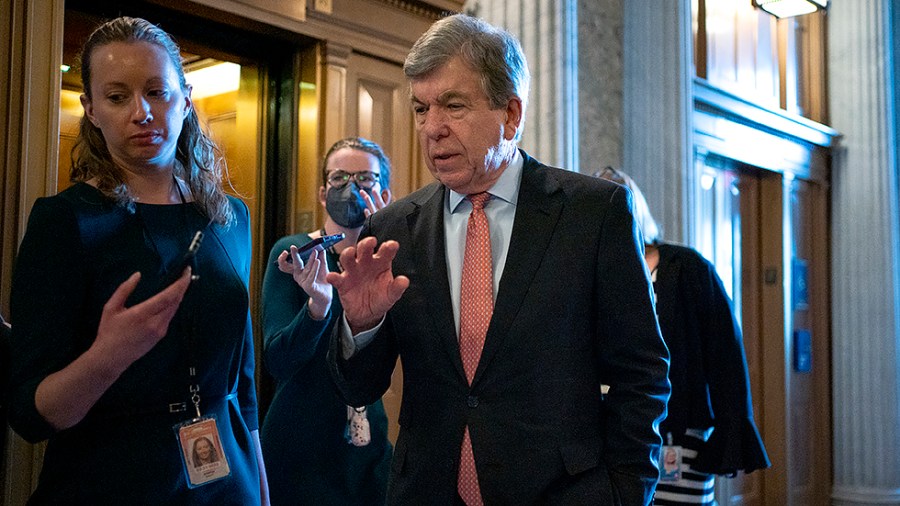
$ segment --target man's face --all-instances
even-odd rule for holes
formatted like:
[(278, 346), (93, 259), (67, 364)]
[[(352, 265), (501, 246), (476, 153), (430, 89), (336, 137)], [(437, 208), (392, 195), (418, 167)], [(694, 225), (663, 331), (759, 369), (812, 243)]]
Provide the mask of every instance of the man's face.
[(411, 81), (412, 100), (417, 130), (427, 167), (439, 181), (451, 189), (463, 194), (470, 194), (485, 191), (494, 184), (515, 154), (515, 136), (521, 122), (522, 103), (519, 98), (511, 98), (504, 107), (493, 110), (480, 82), (479, 75), (458, 57), (454, 58), (430, 73)]

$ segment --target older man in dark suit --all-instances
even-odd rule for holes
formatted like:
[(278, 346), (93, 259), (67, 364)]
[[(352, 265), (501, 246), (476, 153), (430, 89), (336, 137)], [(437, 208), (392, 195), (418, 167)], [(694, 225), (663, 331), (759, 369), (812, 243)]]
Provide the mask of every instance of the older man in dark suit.
[[(405, 64), (420, 142), (428, 167), (438, 181), (370, 216), (362, 235), (369, 236), (341, 254), (342, 272), (327, 274), (344, 304), (345, 320), (336, 330), (330, 356), (331, 370), (342, 394), (350, 405), (368, 405), (387, 390), (398, 355), (404, 370), (403, 399), (388, 498), (389, 504), (649, 504), (658, 477), (659, 425), (669, 393), (667, 350), (658, 332), (639, 233), (631, 213), (631, 197), (626, 188), (601, 180), (545, 166), (518, 149), (530, 79), (520, 45), (510, 34), (474, 18), (458, 14), (437, 22), (414, 46)], [(601, 384), (611, 387), (602, 397)]]

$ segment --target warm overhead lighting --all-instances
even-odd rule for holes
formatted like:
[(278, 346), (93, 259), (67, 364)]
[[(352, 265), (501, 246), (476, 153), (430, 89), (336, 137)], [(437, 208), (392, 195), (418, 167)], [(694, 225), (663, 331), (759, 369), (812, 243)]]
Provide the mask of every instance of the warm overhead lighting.
[(186, 81), (192, 85), (192, 99), (198, 99), (218, 95), (238, 90), (240, 79), (240, 65), (227, 62), (221, 62), (213, 65), (207, 66), (190, 71), (185, 74)]
[(828, 4), (828, 0), (752, 0), (753, 5), (778, 18), (784, 18), (813, 13), (818, 10), (827, 10)]

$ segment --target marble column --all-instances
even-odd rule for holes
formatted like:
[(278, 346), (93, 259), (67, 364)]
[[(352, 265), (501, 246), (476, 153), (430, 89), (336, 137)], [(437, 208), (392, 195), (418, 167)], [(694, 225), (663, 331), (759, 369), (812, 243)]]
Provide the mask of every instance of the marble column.
[(892, 17), (900, 16), (900, 0), (832, 0), (828, 15), (829, 95), (832, 127), (843, 135), (832, 169), (832, 253), (834, 485), (832, 497), (834, 505), (900, 504), (900, 314), (900, 208), (898, 186), (898, 155), (895, 51), (898, 43), (897, 34), (891, 30)]
[(578, 0), (578, 35), (579, 41), (578, 62), (579, 66), (578, 83), (580, 136), (579, 156), (581, 173), (590, 174), (607, 166), (622, 168), (623, 58), (624, 0)]
[(541, 162), (578, 171), (579, 124), (578, 119), (578, 44), (575, 0), (470, 0), (465, 6), (464, 10), (508, 31), (518, 38), (525, 54), (531, 74), (531, 88), (526, 113), (526, 121), (520, 146)]
[(626, 0), (624, 4), (624, 28), (623, 145), (623, 169), (635, 178), (651, 205), (651, 210), (666, 239), (695, 244), (688, 210), (693, 209), (692, 178), (692, 82), (693, 76), (692, 53), (691, 0)]

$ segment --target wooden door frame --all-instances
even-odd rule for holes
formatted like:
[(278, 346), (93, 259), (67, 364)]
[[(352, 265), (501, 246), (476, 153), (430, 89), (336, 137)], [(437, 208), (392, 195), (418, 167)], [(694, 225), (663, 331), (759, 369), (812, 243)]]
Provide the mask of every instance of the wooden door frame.
[[(0, 86), (6, 114), (0, 114), (0, 147), (5, 157), (0, 167), (5, 194), (2, 214), (2, 269), (0, 273), (0, 292), (4, 314), (8, 316), (12, 269), (16, 252), (21, 241), (32, 205), (37, 198), (55, 193), (58, 154), (59, 108), (59, 85), (61, 76), (64, 0), (33, 1), (27, 0), (12, 0), (6, 3), (0, 23), (0, 66), (8, 72), (9, 79)], [(24, 504), (37, 478), (38, 463), (42, 461), (44, 445), (29, 445), (4, 424), (2, 437), (6, 438), (1, 504)]]
[(810, 375), (813, 411), (807, 414), (812, 421), (812, 427), (798, 427), (791, 416), (792, 396), (791, 384), (797, 374), (794, 365), (794, 296), (792, 292), (794, 231), (791, 198), (797, 180), (787, 174), (763, 171), (760, 181), (760, 221), (761, 233), (759, 246), (762, 281), (760, 287), (760, 325), (763, 349), (767, 358), (761, 362), (765, 408), (757, 419), (768, 443), (767, 450), (773, 465), (764, 482), (765, 504), (793, 505), (796, 487), (802, 486), (800, 471), (790, 467), (795, 458), (795, 442), (799, 429), (815, 433), (815, 447), (808, 471), (816, 480), (807, 491), (812, 504), (827, 503), (832, 479), (831, 456), (831, 364), (829, 302), (829, 276), (827, 186), (820, 182), (808, 181), (808, 201), (804, 203), (810, 216), (809, 230), (803, 230), (810, 242), (806, 247), (817, 254), (808, 257), (810, 318), (811, 323), (813, 368)]
[(787, 389), (786, 372), (790, 366), (785, 341), (788, 320), (786, 316), (788, 295), (786, 291), (784, 260), (786, 244), (784, 227), (786, 208), (785, 204), (786, 192), (781, 174), (765, 172), (760, 177), (760, 201), (767, 205), (761, 205), (759, 219), (761, 234), (759, 238), (759, 256), (761, 271), (756, 274), (762, 278), (760, 285), (760, 326), (762, 346), (767, 359), (761, 362), (764, 398), (764, 408), (759, 415), (760, 423), (766, 435), (766, 441), (774, 443), (767, 446), (767, 452), (772, 464), (772, 472), (767, 473), (763, 491), (765, 504), (784, 504), (788, 494), (787, 450), (790, 446), (790, 435), (788, 430)]

